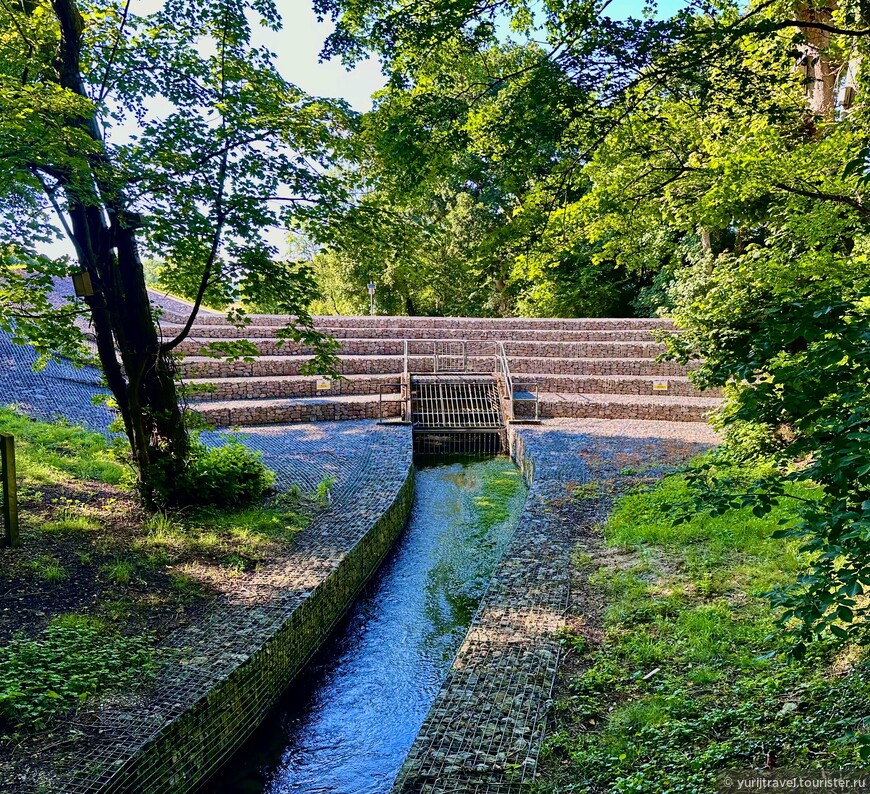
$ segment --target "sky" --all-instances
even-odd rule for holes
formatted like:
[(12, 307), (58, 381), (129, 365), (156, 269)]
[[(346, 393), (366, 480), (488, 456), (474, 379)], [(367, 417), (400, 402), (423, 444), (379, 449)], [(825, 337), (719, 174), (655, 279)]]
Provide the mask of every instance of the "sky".
[(371, 94), (383, 86), (385, 81), (378, 60), (373, 58), (361, 63), (349, 72), (337, 59), (319, 63), (319, 53), (326, 38), (333, 30), (330, 22), (318, 23), (310, 0), (277, 0), (277, 6), (284, 20), (284, 28), (276, 33), (263, 29), (257, 33), (257, 43), (264, 44), (277, 54), (277, 65), (283, 77), (312, 95), (346, 99), (356, 111), (366, 112), (371, 108)]

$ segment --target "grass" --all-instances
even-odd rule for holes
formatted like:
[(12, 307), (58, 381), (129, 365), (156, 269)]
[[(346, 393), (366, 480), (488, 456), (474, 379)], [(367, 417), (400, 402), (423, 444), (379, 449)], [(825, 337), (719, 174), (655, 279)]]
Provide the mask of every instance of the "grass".
[(65, 507), (57, 510), (49, 521), (44, 521), (41, 525), (42, 530), (48, 532), (89, 532), (99, 530), (102, 525), (92, 517), (72, 507)]
[(162, 553), (166, 561), (173, 563), (199, 556), (214, 560), (230, 572), (239, 573), (249, 570), (279, 547), (291, 543), (296, 534), (310, 522), (313, 503), (319, 503), (319, 498), (300, 495), (287, 494), (257, 506), (235, 510), (215, 509), (200, 509), (184, 515), (158, 513), (148, 519), (145, 526), (146, 533), (136, 541), (135, 550), (154, 559), (154, 555)]
[(315, 489), (315, 497), (321, 505), (328, 505), (331, 499), (331, 492), (336, 480), (333, 476), (325, 476), (318, 484)]
[(116, 584), (123, 586), (129, 585), (133, 579), (136, 572), (136, 566), (129, 560), (121, 559), (117, 559), (109, 563), (103, 565), (100, 570), (103, 575), (110, 581)]
[(68, 579), (69, 575), (67, 571), (59, 561), (52, 557), (48, 556), (42, 556), (30, 562), (30, 568), (37, 577), (43, 581), (50, 584), (57, 584)]
[[(791, 504), (785, 504), (763, 519), (739, 509), (714, 518), (697, 513), (688, 523), (672, 526), (666, 510), (688, 497), (684, 478), (674, 474), (650, 489), (623, 498), (604, 527), (606, 541), (634, 563), (599, 568), (590, 576), (590, 585), (605, 601), (600, 642), (588, 643), (584, 637), (565, 636), (564, 642), (573, 652), (572, 672), (561, 683), (555, 710), (556, 725), (545, 746), (541, 792), (613, 794), (709, 794), (724, 770), (760, 767), (767, 763), (804, 769), (861, 767), (855, 735), (867, 732), (870, 673), (863, 650), (819, 642), (802, 662), (792, 662), (776, 632), (775, 614), (764, 595), (773, 585), (793, 580), (803, 569), (804, 560), (793, 543), (770, 537), (780, 521), (790, 519)], [(579, 571), (595, 567), (586, 554), (574, 559)]]
[(0, 432), (14, 434), (16, 441), (16, 456), (17, 472), (24, 485), (29, 487), (67, 482), (71, 479), (88, 480), (119, 485), (129, 477), (129, 469), (115, 459), (110, 444), (104, 436), (63, 422), (41, 422), (30, 419), (7, 407), (0, 407)]
[[(237, 573), (251, 569), (280, 545), (291, 542), (296, 533), (307, 524), (314, 507), (327, 504), (334, 479), (325, 477), (312, 495), (304, 495), (297, 487), (271, 499), (242, 509), (222, 508), (200, 508), (192, 512), (172, 514), (159, 513), (149, 517), (122, 541), (116, 542), (112, 536), (112, 519), (117, 517), (115, 496), (87, 506), (67, 497), (53, 500), (48, 510), (22, 510), (23, 525), (47, 535), (82, 536), (73, 552), (81, 565), (95, 565), (103, 580), (125, 587), (135, 580), (138, 570), (155, 570), (190, 561), (197, 556)], [(116, 460), (111, 446), (102, 435), (66, 424), (35, 421), (9, 408), (0, 408), (0, 432), (14, 433), (22, 502), (45, 502), (41, 488), (73, 486), (72, 490), (96, 483), (129, 484), (130, 470)], [(43, 557), (30, 561), (30, 568), (43, 581), (55, 583), (68, 577), (59, 563)], [(91, 535), (89, 544), (84, 535)]]
[[(155, 640), (185, 620), (201, 601), (233, 587), (230, 581), (276, 555), (308, 523), (320, 500), (297, 489), (242, 509), (209, 508), (145, 516), (131, 486), (130, 469), (116, 460), (112, 447), (102, 435), (66, 424), (31, 420), (9, 408), (0, 408), (0, 431), (15, 434), (23, 547), (3, 550), (0, 562), (0, 584), (9, 597), (10, 610), (4, 625), (6, 642), (0, 648), (0, 742), (51, 728), (57, 717), (73, 710), (96, 695), (111, 690), (130, 692), (150, 680), (154, 668)], [(71, 604), (90, 617), (65, 615)]]

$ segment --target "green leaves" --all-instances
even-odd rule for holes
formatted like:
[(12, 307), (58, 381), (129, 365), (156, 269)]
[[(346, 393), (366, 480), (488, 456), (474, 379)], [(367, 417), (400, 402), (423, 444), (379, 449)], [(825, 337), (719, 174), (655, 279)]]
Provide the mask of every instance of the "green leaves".
[[(788, 481), (816, 486), (818, 498), (800, 503), (799, 521), (776, 532), (777, 536), (799, 539), (810, 560), (807, 573), (774, 593), (774, 602), (783, 609), (780, 625), (802, 643), (827, 632), (841, 640), (864, 637), (870, 614), (870, 604), (858, 599), (870, 583), (870, 453), (867, 442), (870, 425), (870, 349), (864, 340), (870, 324), (870, 314), (861, 296), (866, 285), (859, 279), (852, 283), (858, 293), (853, 301), (833, 301), (827, 296), (775, 304), (751, 324), (732, 307), (733, 323), (743, 323), (748, 333), (722, 345), (720, 331), (696, 320), (686, 330), (704, 359), (698, 375), (712, 383), (731, 383), (728, 421), (758, 423), (770, 427), (779, 440), (776, 457)], [(751, 505), (755, 515), (763, 515), (774, 503), (787, 496), (778, 482), (758, 482), (735, 501), (733, 484), (726, 479), (711, 477), (709, 468), (695, 472), (692, 480), (705, 483), (698, 491), (700, 499), (714, 513), (724, 506)]]
[(123, 637), (93, 618), (71, 614), (55, 618), (45, 630), (32, 637), (17, 635), (0, 648), (0, 731), (7, 737), (43, 730), (57, 716), (74, 709), (89, 698), (108, 690), (143, 687), (152, 679), (155, 667), (151, 638), (145, 637)]

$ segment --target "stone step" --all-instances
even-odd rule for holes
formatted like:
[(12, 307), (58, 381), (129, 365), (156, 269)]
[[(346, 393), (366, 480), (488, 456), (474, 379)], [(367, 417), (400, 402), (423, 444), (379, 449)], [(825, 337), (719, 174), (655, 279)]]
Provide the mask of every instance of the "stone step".
[(384, 395), (382, 404), (377, 395), (350, 395), (288, 399), (263, 399), (191, 402), (188, 406), (209, 422), (218, 427), (262, 425), (305, 422), (374, 419), (380, 418), (382, 406), (384, 418), (395, 418), (401, 415), (401, 395)]
[[(685, 375), (685, 367), (675, 362), (658, 362), (651, 358), (574, 358), (509, 356), (509, 363), (512, 372), (520, 372), (527, 376), (531, 374), (673, 376)], [(299, 375), (302, 366), (310, 360), (309, 356), (301, 355), (260, 356), (249, 360), (227, 361), (204, 356), (187, 356), (178, 363), (183, 378), (226, 378)], [(400, 374), (403, 370), (403, 356), (373, 355), (369, 356), (339, 356), (339, 367), (342, 374)], [(469, 372), (490, 374), (496, 370), (496, 359), (492, 356), (469, 356)], [(409, 367), (414, 374), (432, 372), (432, 356), (410, 356)]]
[(323, 379), (315, 376), (292, 375), (212, 378), (197, 378), (185, 380), (185, 384), (190, 390), (190, 398), (200, 402), (213, 401), (311, 397), (325, 397), (341, 395), (377, 395), (381, 391), (385, 394), (399, 392), (401, 387), (401, 374), (363, 374), (346, 376), (331, 381), (328, 389), (318, 389), (318, 383), (323, 384)]
[[(619, 394), (592, 394), (542, 393), (539, 401), (540, 417), (552, 417), (653, 420), (668, 421), (705, 422), (712, 411), (721, 405), (721, 399), (708, 397), (671, 397)], [(522, 402), (514, 405), (517, 417), (533, 416), (534, 404)]]
[[(316, 327), (369, 328), (396, 328), (401, 327), (424, 328), (488, 329), (580, 330), (632, 330), (674, 327), (673, 321), (666, 318), (492, 318), (393, 316), (314, 316), (313, 320)], [(275, 324), (275, 317), (260, 316), (255, 320), (256, 324)], [(278, 318), (279, 323), (286, 322), (286, 318)], [(207, 322), (215, 322), (212, 315)]]
[[(311, 397), (356, 394), (371, 394), (399, 392), (401, 377), (399, 373), (350, 375), (332, 381), (329, 389), (317, 389), (318, 382), (323, 384), (323, 379), (313, 376), (292, 375), (237, 377), (196, 378), (185, 380), (192, 399), (203, 401)], [(666, 378), (624, 375), (543, 375), (513, 373), (513, 381), (517, 390), (534, 393), (534, 384), (538, 384), (540, 393), (549, 392), (609, 394), (647, 394), (661, 396), (696, 396), (717, 397), (720, 393), (711, 391), (700, 393), (685, 376), (670, 376)], [(654, 386), (667, 383), (667, 390), (656, 390)]]
[[(381, 403), (376, 395), (343, 395), (337, 396), (308, 398), (211, 401), (191, 403), (190, 407), (211, 423), (220, 427), (340, 420), (375, 419), (381, 415)], [(541, 418), (558, 417), (703, 422), (721, 403), (720, 399), (704, 397), (669, 397), (636, 395), (543, 393), (539, 403)], [(398, 417), (401, 413), (400, 395), (385, 395), (382, 404), (384, 418)], [(532, 416), (534, 404), (521, 402), (516, 404), (517, 417)]]
[[(652, 358), (664, 351), (664, 345), (654, 342), (549, 342), (505, 341), (504, 346), (508, 356), (527, 357), (593, 358)], [(343, 355), (387, 355), (402, 356), (404, 348), (402, 340), (380, 339), (345, 339), (339, 340), (341, 346), (339, 352)], [(307, 345), (271, 338), (249, 338), (249, 342), (254, 346), (259, 356), (294, 355), (313, 354), (313, 349)], [(202, 355), (204, 347), (212, 340), (197, 338), (187, 338), (176, 349), (180, 355)], [(468, 356), (495, 356), (495, 343), (488, 341), (470, 341), (465, 348)], [(421, 341), (408, 350), (411, 355), (431, 355), (431, 351)]]
[(664, 377), (641, 375), (565, 375), (512, 372), (512, 379), (516, 389), (533, 393), (536, 383), (540, 393), (548, 392), (611, 394), (629, 394), (666, 396), (692, 396), (719, 397), (721, 392), (712, 390), (702, 392), (694, 387), (689, 378), (684, 375), (671, 375)]
[[(522, 329), (533, 330), (600, 330), (604, 331), (673, 328), (673, 321), (665, 318), (482, 318), (448, 317), (371, 316), (314, 316), (313, 321), (316, 328), (376, 329), (380, 328), (453, 329), (508, 330)], [(285, 326), (292, 318), (284, 315), (247, 315), (248, 326)], [(164, 324), (184, 325), (187, 320), (187, 314), (170, 305), (162, 309), (161, 320)], [(208, 313), (200, 311), (194, 325), (201, 326), (209, 325), (224, 326), (228, 325), (225, 313)]]
[[(582, 330), (551, 330), (523, 328), (508, 331), (495, 329), (419, 328), (407, 327), (383, 328), (348, 328), (333, 326), (318, 327), (320, 332), (338, 339), (409, 339), (418, 351), (424, 346), (422, 340), (430, 341), (467, 340), (553, 342), (633, 342), (646, 342), (655, 341), (653, 334), (662, 329)], [(254, 337), (264, 339), (276, 337), (285, 326), (261, 326), (241, 328), (229, 325), (195, 325), (190, 332), (191, 337), (198, 339), (232, 339)], [(172, 338), (182, 330), (182, 325), (162, 323), (161, 328), (164, 338)], [(677, 333), (672, 328), (669, 333)]]

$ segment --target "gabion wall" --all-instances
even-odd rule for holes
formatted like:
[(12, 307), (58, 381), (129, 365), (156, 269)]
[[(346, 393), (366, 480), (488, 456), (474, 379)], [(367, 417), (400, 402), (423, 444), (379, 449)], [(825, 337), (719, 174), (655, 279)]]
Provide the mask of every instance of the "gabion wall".
[(106, 794), (185, 794), (196, 790), (234, 752), (260, 723), (350, 606), (389, 550), (405, 524), (413, 501), (414, 474), (412, 466), (395, 500), (364, 537), (340, 562), (332, 575), (315, 588), (304, 602), (286, 616), (286, 620), (264, 641), (259, 650), (249, 656), (190, 708), (183, 712), (125, 763), (102, 790)]

